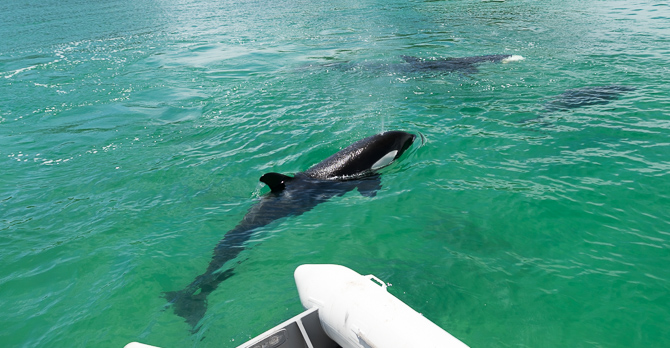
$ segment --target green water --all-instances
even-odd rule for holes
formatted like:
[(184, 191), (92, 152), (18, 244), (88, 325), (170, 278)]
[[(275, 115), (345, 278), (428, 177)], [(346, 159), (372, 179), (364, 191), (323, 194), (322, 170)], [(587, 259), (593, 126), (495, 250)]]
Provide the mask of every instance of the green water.
[[(0, 345), (6, 347), (121, 347), (132, 340), (165, 347), (233, 347), (302, 311), (291, 273), (302, 263), (338, 263), (393, 284), (389, 291), (472, 347), (670, 347), (670, 83), (670, 5), (659, 1), (271, 1), (158, 0), (154, 1), (4, 1), (0, 6)], [(358, 139), (392, 128), (422, 134), (426, 141), (383, 172), (383, 187), (373, 199), (354, 191), (257, 231), (239, 258), (236, 273), (209, 296), (209, 308), (197, 334), (169, 308), (160, 293), (181, 289), (206, 269), (214, 246), (266, 190), (257, 179), (268, 170), (289, 173), (304, 170)], [(486, 54), (518, 54), (527, 60), (505, 64), (481, 64), (477, 73), (420, 73), (386, 69), (406, 55), (430, 58), (459, 57)], [(542, 105), (567, 89), (613, 83), (637, 88), (609, 103), (543, 114)], [(331, 69), (338, 62), (352, 62), (351, 69)]]

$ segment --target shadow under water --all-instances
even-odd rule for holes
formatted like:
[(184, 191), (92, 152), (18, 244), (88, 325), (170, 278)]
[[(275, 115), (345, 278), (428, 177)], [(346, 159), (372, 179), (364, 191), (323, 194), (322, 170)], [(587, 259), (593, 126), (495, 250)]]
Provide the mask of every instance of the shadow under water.
[(361, 63), (351, 62), (333, 62), (317, 65), (318, 68), (341, 71), (348, 71), (360, 69), (370, 71), (376, 71), (388, 73), (412, 73), (433, 72), (450, 73), (457, 72), (469, 74), (478, 72), (478, 66), (483, 63), (505, 63), (523, 60), (524, 58), (519, 55), (496, 54), (492, 55), (488, 55), (464, 57), (434, 58), (423, 58), (405, 55), (400, 56), (404, 62), (400, 63), (391, 63), (374, 61)]
[(635, 91), (635, 87), (620, 85), (605, 85), (603, 86), (592, 86), (570, 89), (554, 97), (543, 105), (540, 115), (534, 118), (520, 121), (518, 123), (529, 123), (545, 125), (545, 126), (550, 124), (543, 120), (546, 116), (556, 112), (568, 111), (574, 109), (597, 105), (605, 105), (615, 100), (620, 99), (622, 95), (628, 92)]
[(603, 86), (593, 86), (571, 89), (567, 90), (546, 103), (543, 108), (546, 112), (562, 111), (587, 106), (608, 104), (612, 101), (620, 98), (624, 93), (636, 90), (634, 87), (619, 85), (607, 85)]

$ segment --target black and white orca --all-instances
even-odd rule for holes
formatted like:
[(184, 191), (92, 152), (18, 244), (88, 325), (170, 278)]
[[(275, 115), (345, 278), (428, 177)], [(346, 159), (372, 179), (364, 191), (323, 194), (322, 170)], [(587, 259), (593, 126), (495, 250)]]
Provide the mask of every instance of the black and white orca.
[(245, 243), (256, 229), (287, 216), (295, 216), (305, 213), (317, 205), (356, 189), (364, 196), (374, 196), (381, 185), (378, 170), (398, 159), (412, 144), (417, 136), (401, 131), (390, 131), (362, 139), (356, 142), (303, 172), (291, 176), (277, 173), (266, 173), (259, 180), (269, 186), (271, 191), (260, 198), (259, 202), (253, 206), (238, 225), (226, 233), (214, 250), (212, 259), (206, 271), (182, 290), (164, 293), (165, 297), (172, 305), (176, 314), (184, 318), (194, 332), (198, 330), (196, 326), (205, 314), (207, 306), (207, 296), (216, 289), (221, 282), (233, 275), (233, 265), (222, 271), (225, 263), (236, 258), (243, 249)]

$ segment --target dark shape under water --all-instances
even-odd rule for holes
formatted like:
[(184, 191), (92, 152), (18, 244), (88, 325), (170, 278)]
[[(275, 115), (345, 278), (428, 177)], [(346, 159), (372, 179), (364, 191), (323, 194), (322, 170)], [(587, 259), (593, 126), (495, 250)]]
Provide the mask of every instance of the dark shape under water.
[(518, 55), (495, 54), (497, 55), (487, 55), (455, 58), (427, 59), (411, 56), (403, 55), (399, 56), (406, 62), (402, 63), (390, 63), (368, 62), (363, 63), (343, 62), (333, 62), (324, 64), (319, 66), (323, 68), (344, 71), (360, 69), (375, 71), (380, 71), (396, 73), (444, 72), (448, 73), (451, 72), (474, 73), (478, 71), (477, 66), (482, 63), (490, 62), (494, 63), (503, 62), (503, 63), (523, 60), (524, 58)]
[(381, 186), (377, 170), (389, 164), (403, 154), (414, 141), (416, 135), (398, 131), (392, 131), (375, 135), (358, 141), (305, 171), (298, 173), (293, 177), (275, 173), (267, 173), (259, 179), (271, 188), (271, 192), (263, 196), (257, 204), (253, 206), (238, 225), (227, 233), (214, 249), (213, 256), (205, 272), (198, 276), (183, 290), (164, 293), (165, 297), (173, 306), (175, 314), (184, 318), (194, 332), (198, 330), (197, 325), (207, 310), (207, 296), (214, 291), (221, 282), (233, 275), (233, 267), (221, 271), (225, 263), (236, 258), (245, 247), (245, 243), (256, 229), (284, 217), (300, 215), (331, 198), (342, 195), (357, 188), (362, 195), (373, 197)]
[(594, 86), (578, 88), (568, 90), (552, 99), (544, 105), (544, 110), (548, 112), (561, 111), (587, 106), (608, 104), (613, 100), (619, 99), (621, 95), (627, 92), (634, 91), (634, 87), (619, 85), (607, 85), (603, 86)]
[(494, 55), (487, 55), (466, 57), (454, 58), (432, 59), (426, 59), (410, 56), (401, 56), (409, 65), (408, 71), (435, 71), (477, 73), (477, 65), (487, 62), (497, 63), (502, 62), (522, 60), (525, 59), (521, 56), (501, 54), (496, 54)]

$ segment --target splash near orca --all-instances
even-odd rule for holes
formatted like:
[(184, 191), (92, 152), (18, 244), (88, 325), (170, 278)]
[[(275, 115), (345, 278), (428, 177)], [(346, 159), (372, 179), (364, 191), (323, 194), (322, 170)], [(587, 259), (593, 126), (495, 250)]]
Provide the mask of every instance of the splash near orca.
[(300, 215), (310, 210), (317, 205), (356, 189), (364, 196), (373, 197), (381, 187), (379, 170), (397, 160), (412, 144), (417, 136), (401, 131), (389, 131), (360, 140), (304, 171), (291, 176), (277, 173), (266, 173), (259, 180), (269, 186), (272, 191), (265, 195), (252, 207), (239, 224), (225, 234), (223, 239), (214, 248), (213, 256), (206, 270), (182, 290), (164, 293), (165, 298), (172, 304), (175, 313), (185, 319), (195, 333), (197, 325), (204, 316), (207, 308), (207, 296), (214, 291), (221, 282), (233, 275), (233, 265), (223, 271), (222, 267), (229, 261), (235, 259), (244, 248), (246, 242), (255, 230), (283, 217)]

